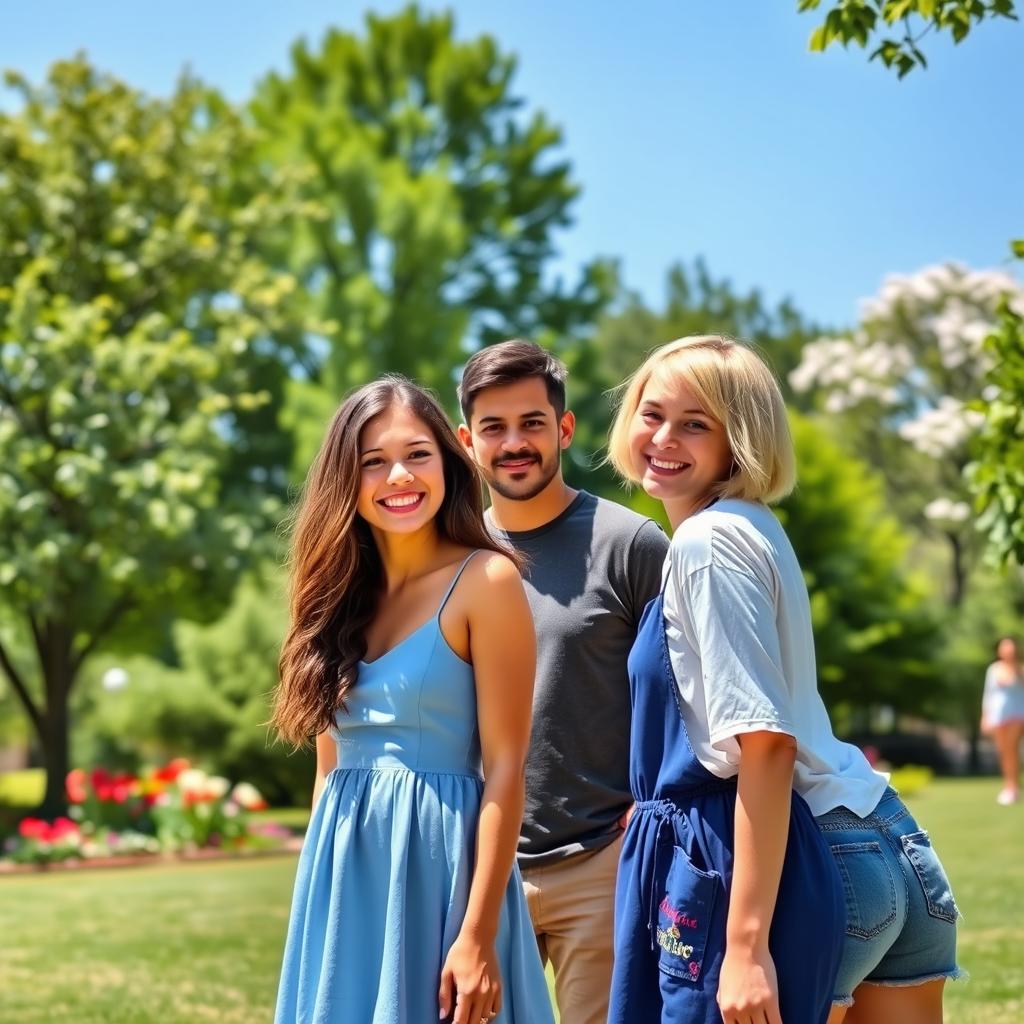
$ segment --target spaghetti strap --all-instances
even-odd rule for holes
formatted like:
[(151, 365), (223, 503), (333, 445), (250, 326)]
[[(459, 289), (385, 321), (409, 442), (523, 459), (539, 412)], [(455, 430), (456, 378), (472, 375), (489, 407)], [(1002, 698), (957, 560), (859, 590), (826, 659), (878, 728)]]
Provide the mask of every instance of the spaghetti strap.
[(435, 618), (439, 618), (445, 606), (460, 578), (464, 570), (470, 561), (482, 549), (476, 549), (467, 556), (460, 565), (450, 583), (441, 601), (435, 614)]

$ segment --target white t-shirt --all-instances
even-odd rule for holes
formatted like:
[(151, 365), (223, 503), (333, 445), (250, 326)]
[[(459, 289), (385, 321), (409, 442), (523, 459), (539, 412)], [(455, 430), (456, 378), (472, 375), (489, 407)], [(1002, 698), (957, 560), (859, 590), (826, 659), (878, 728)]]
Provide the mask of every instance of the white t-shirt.
[(792, 735), (798, 744), (793, 786), (817, 816), (842, 805), (862, 817), (874, 810), (886, 787), (888, 777), (873, 770), (859, 749), (836, 738), (818, 690), (809, 598), (797, 558), (778, 520), (765, 505), (725, 499), (684, 521), (673, 536), (665, 569), (664, 610), (668, 648), (682, 702), (685, 723), (695, 755), (712, 774), (725, 779), (739, 773), (739, 734), (770, 730)]

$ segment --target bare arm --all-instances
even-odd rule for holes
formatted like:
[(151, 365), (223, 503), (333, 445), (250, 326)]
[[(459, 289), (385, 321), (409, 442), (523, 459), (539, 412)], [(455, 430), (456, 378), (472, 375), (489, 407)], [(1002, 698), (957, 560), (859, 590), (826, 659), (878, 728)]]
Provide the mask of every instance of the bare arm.
[(475, 673), (483, 768), (485, 781), (477, 830), (475, 863), (465, 918), (442, 974), (440, 998), (442, 1014), (450, 1012), (452, 983), (460, 996), (455, 1008), (455, 1024), (475, 1024), (490, 1012), (500, 1009), (500, 980), (494, 950), (498, 921), (516, 851), (524, 804), (524, 770), (530, 730), (535, 662), (535, 638), (531, 614), (519, 574), (512, 563), (501, 555), (488, 555), (472, 568), (468, 600), (471, 655)]
[(334, 738), (327, 730), (317, 735), (316, 742), (316, 765), (312, 801), (312, 807), (315, 808), (324, 787), (327, 774), (337, 766), (337, 750)]
[(734, 864), (727, 925), (726, 952), (721, 973), (718, 998), (725, 1022), (767, 1019), (768, 1024), (780, 1024), (777, 979), (767, 944), (776, 902), (788, 838), (796, 741), (787, 734), (761, 731), (738, 736), (741, 749), (735, 817)]

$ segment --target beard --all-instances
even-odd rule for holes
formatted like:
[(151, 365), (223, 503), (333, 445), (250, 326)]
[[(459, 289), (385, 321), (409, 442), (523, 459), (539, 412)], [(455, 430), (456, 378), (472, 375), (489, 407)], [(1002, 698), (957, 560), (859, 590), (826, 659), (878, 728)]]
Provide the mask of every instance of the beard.
[[(560, 452), (545, 460), (542, 456), (524, 453), (517, 458), (530, 457), (539, 468), (539, 477), (535, 479), (517, 481), (508, 477), (499, 478), (499, 469), (503, 460), (497, 460), (486, 470), (481, 467), (481, 472), (488, 487), (506, 499), (516, 501), (528, 501), (540, 494), (556, 476), (560, 467)], [(529, 466), (522, 472), (531, 473), (533, 467)]]

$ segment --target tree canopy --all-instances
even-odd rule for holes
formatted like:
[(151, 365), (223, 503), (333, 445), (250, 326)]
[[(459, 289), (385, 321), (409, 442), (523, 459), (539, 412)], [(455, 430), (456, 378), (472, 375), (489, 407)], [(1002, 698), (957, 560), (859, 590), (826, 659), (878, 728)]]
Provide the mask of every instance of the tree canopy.
[[(874, 47), (868, 59), (880, 61), (902, 78), (915, 68), (927, 68), (927, 60), (919, 44), (933, 32), (947, 35), (958, 44), (983, 21), (997, 19), (1017, 20), (1015, 0), (839, 0), (828, 9), (824, 20), (812, 33), (809, 46), (812, 51), (823, 51), (837, 42), (845, 47), (852, 42), (861, 48)], [(802, 12), (821, 9), (822, 0), (798, 0), (798, 11)]]
[[(296, 42), (287, 71), (268, 75), (258, 86), (250, 110), (263, 138), (259, 161), (290, 170), (303, 213), (277, 231), (264, 251), (269, 262), (296, 275), (317, 314), (329, 326), (306, 355), (310, 381), (294, 383), (292, 408), (319, 408), (321, 423), (344, 391), (388, 370), (405, 373), (438, 391), (446, 403), (453, 403), (455, 369), (475, 346), (514, 336), (565, 339), (592, 322), (606, 300), (612, 277), (611, 266), (595, 260), (571, 286), (547, 273), (558, 231), (569, 224), (578, 189), (562, 146), (562, 133), (541, 110), (530, 110), (514, 88), (516, 60), (487, 35), (460, 41), (449, 13), (430, 14), (411, 6), (393, 16), (368, 15), (362, 35), (332, 28), (316, 47)], [(306, 439), (299, 461), (303, 470), (311, 452)]]
[(105, 644), (150, 645), (170, 616), (212, 616), (218, 612), (276, 509), (257, 476), (245, 470), (248, 417), (269, 403), (279, 374), (278, 351), (301, 333), (291, 310), (295, 280), (268, 270), (253, 253), (257, 235), (284, 213), (269, 196), (224, 171), (253, 144), (252, 133), (218, 95), (186, 77), (168, 100), (149, 99), (79, 59), (56, 64), (40, 87), (8, 74), (21, 102), (16, 112), (0, 114), (0, 535), (0, 583), (5, 607), (30, 642), (34, 664), (18, 663), (9, 642), (0, 643), (1, 667), (32, 722), (47, 761), (49, 805), (62, 801), (67, 752), (66, 700), (85, 658)]
[(802, 566), (810, 595), (821, 693), (834, 712), (885, 705), (901, 711), (937, 710), (943, 697), (935, 655), (938, 621), (924, 576), (907, 573), (904, 568), (912, 538), (889, 509), (883, 479), (870, 465), (846, 452), (825, 426), (791, 411), (790, 416), (797, 453), (798, 486), (780, 507), (780, 515)]

